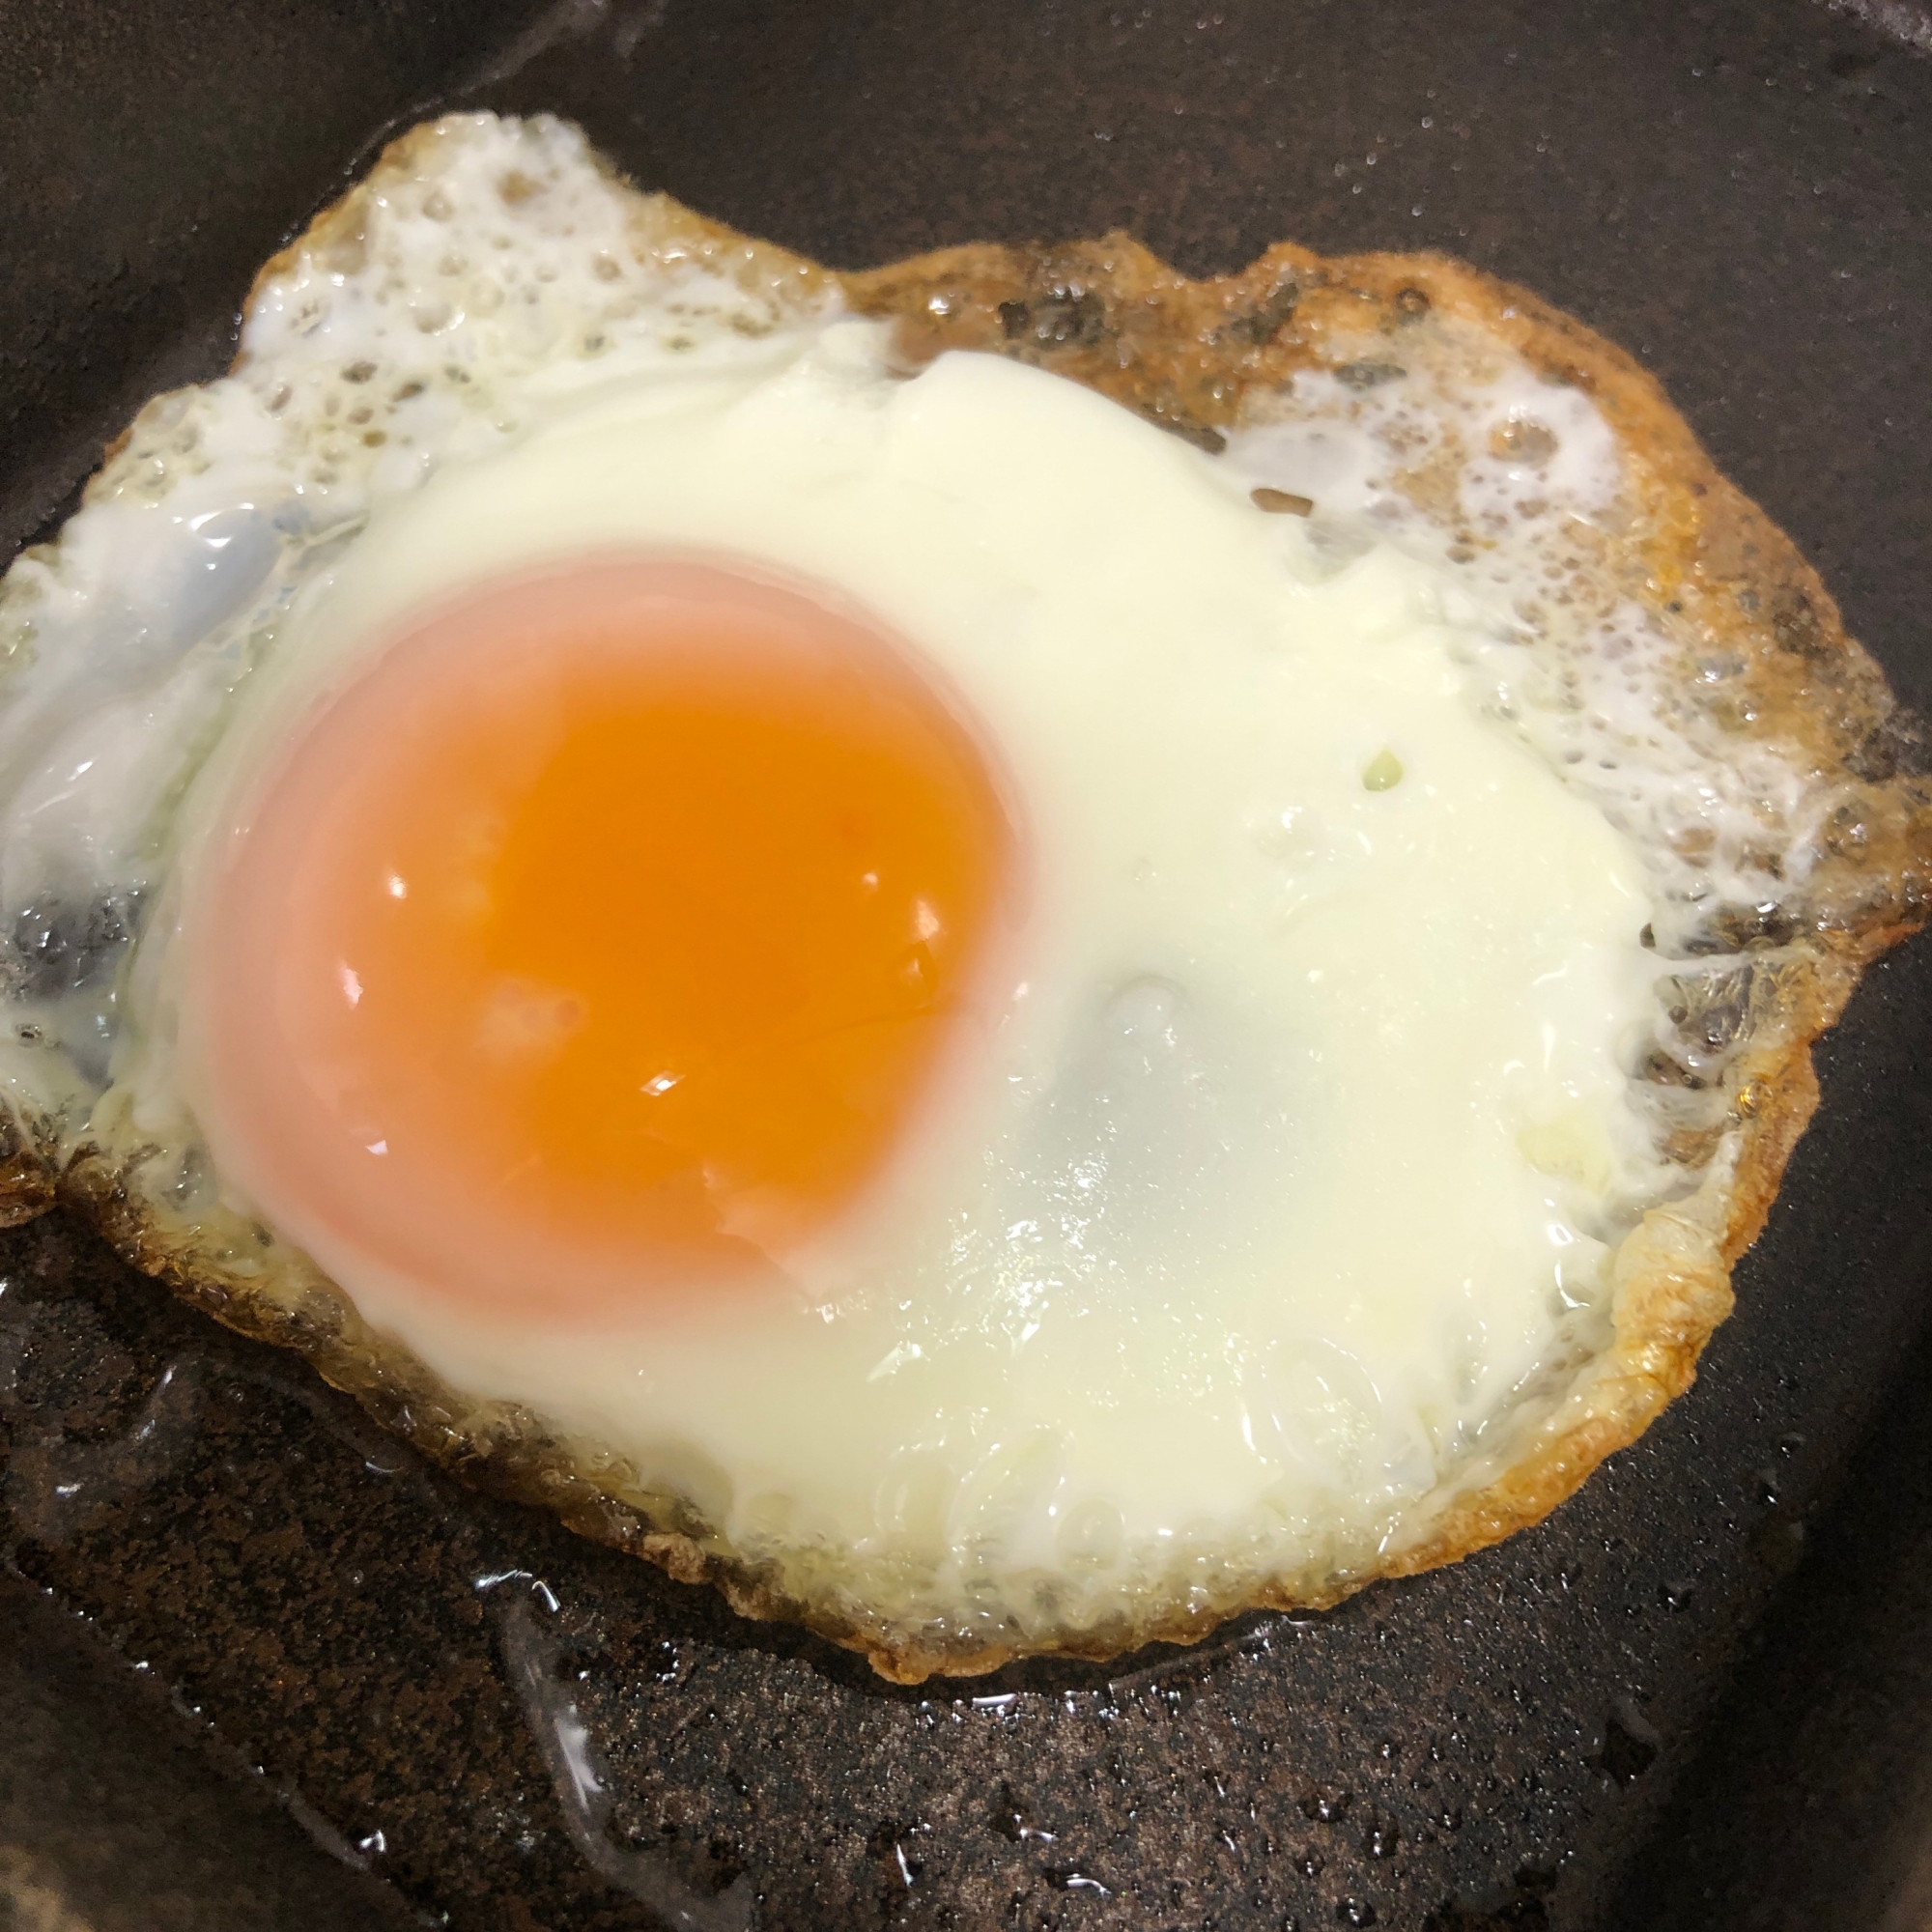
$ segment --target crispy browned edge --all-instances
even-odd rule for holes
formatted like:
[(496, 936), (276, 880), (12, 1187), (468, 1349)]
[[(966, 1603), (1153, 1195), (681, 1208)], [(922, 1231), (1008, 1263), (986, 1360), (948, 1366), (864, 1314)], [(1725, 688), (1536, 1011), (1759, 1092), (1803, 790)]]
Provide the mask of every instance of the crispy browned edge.
[[(1122, 235), (1056, 248), (960, 247), (841, 277), (654, 197), (647, 209), (654, 241), (766, 286), (781, 281), (806, 298), (834, 281), (857, 312), (893, 319), (908, 369), (949, 347), (989, 349), (1056, 370), (1211, 448), (1252, 389), (1277, 387), (1298, 369), (1401, 352), (1406, 333), (1438, 313), (1462, 318), (1515, 349), (1543, 374), (1590, 393), (1621, 440), (1644, 512), (1625, 550), (1646, 608), (1671, 611), (1682, 632), (1745, 652), (1753, 710), (1735, 728), (1776, 733), (1828, 772), (1862, 786), (1861, 843), (1851, 859), (1867, 889), (1853, 913), (1812, 923), (1771, 979), (1775, 1005), (1725, 1084), (1741, 1149), (1719, 1226), (1699, 1228), (1692, 1210), (1657, 1209), (1642, 1232), (1654, 1234), (1618, 1298), (1616, 1336), (1587, 1415), (1439, 1516), (1428, 1540), (1319, 1587), (1267, 1586), (1159, 1622), (1135, 1619), (1046, 1642), (876, 1628), (823, 1602), (803, 1602), (736, 1555), (676, 1497), (617, 1497), (621, 1476), (597, 1472), (529, 1417), (497, 1411), (482, 1428), (468, 1405), (405, 1353), (370, 1336), (331, 1286), (316, 1277), (293, 1302), (250, 1293), (249, 1281), (164, 1231), (128, 1183), (130, 1162), (85, 1145), (58, 1171), (53, 1150), (0, 1119), (0, 1225), (16, 1225), (59, 1203), (94, 1225), (126, 1258), (231, 1328), (297, 1350), (384, 1424), (471, 1486), (551, 1509), (576, 1531), (652, 1560), (680, 1581), (713, 1584), (745, 1616), (794, 1621), (867, 1656), (880, 1675), (901, 1682), (985, 1672), (1033, 1650), (1105, 1661), (1151, 1640), (1192, 1643), (1242, 1608), (1325, 1607), (1374, 1580), (1453, 1561), (1542, 1519), (1692, 1382), (1701, 1347), (1732, 1306), (1728, 1269), (1761, 1230), (1788, 1158), (1818, 1102), (1809, 1045), (1836, 1018), (1863, 965), (1924, 922), (1932, 891), (1932, 805), (1897, 758), (1908, 736), (1879, 671), (1845, 633), (1834, 602), (1787, 538), (1718, 472), (1652, 378), (1615, 346), (1532, 295), (1440, 255), (1385, 253), (1325, 259), (1284, 242), (1231, 277), (1190, 282)], [(302, 250), (360, 251), (359, 189), (354, 189), (263, 270), (249, 299)], [(378, 174), (409, 167), (417, 129), (386, 151)]]

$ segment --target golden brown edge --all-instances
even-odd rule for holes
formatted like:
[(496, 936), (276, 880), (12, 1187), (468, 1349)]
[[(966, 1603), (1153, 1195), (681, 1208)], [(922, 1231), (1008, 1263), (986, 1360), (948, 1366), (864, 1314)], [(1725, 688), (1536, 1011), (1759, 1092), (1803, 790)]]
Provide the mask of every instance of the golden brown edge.
[[(483, 1438), (465, 1429), (466, 1405), (391, 1347), (384, 1367), (358, 1346), (359, 1319), (319, 1276), (297, 1307), (250, 1293), (249, 1282), (169, 1239), (128, 1186), (129, 1165), (87, 1145), (57, 1173), (51, 1149), (0, 1121), (0, 1225), (16, 1225), (59, 1203), (95, 1226), (124, 1257), (229, 1327), (295, 1350), (377, 1419), (471, 1486), (553, 1510), (575, 1531), (650, 1559), (680, 1581), (715, 1585), (741, 1615), (796, 1622), (867, 1657), (879, 1675), (902, 1683), (982, 1673), (1037, 1650), (1104, 1662), (1151, 1640), (1190, 1644), (1243, 1608), (1323, 1608), (1374, 1581), (1452, 1562), (1544, 1518), (1691, 1383), (1698, 1352), (1732, 1305), (1728, 1268), (1760, 1231), (1790, 1153), (1818, 1101), (1809, 1045), (1837, 1017), (1862, 965), (1924, 922), (1932, 814), (1920, 805), (1876, 860), (1899, 888), (1858, 927), (1821, 934), (1808, 970), (1790, 973), (1787, 1009), (1726, 1080), (1740, 1147), (1720, 1216), (1710, 1189), (1652, 1214), (1620, 1254), (1614, 1347), (1591, 1375), (1588, 1411), (1436, 1520), (1431, 1537), (1321, 1588), (1265, 1587), (1182, 1616), (1092, 1632), (1048, 1644), (906, 1638), (789, 1595), (673, 1501), (633, 1506), (601, 1486), (530, 1418), (508, 1419)], [(1590, 392), (1659, 499), (1644, 592), (1652, 609), (1674, 597), (1721, 631), (1729, 600), (1760, 590), (1797, 602), (1807, 661), (1882, 722), (1890, 704), (1880, 674), (1845, 633), (1835, 605), (1790, 541), (1719, 473), (1653, 379), (1623, 352), (1534, 296), (1442, 256), (1381, 254), (1324, 259), (1284, 242), (1233, 276), (1191, 283), (1124, 236), (1051, 249), (953, 248), (842, 278), (654, 196), (639, 203), (661, 254), (666, 244), (766, 285), (777, 271), (809, 298), (834, 280), (856, 311), (896, 318), (909, 365), (950, 346), (989, 348), (1054, 367), (1192, 439), (1210, 441), (1238, 416), (1244, 394), (1322, 360), (1327, 342), (1376, 329), (1394, 335), (1435, 307), (1463, 317), (1506, 341), (1540, 370)], [(360, 184), (259, 271), (248, 303), (303, 252), (361, 247)], [(434, 130), (419, 128), (386, 148), (376, 173), (404, 168)]]

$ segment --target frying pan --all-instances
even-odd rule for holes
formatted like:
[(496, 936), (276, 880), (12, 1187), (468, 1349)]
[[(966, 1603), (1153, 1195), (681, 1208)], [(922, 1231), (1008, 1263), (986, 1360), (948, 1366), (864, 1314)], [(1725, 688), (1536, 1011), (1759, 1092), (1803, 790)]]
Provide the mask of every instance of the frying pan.
[[(1886, 1600), (1931, 1510), (1924, 1477), (1889, 1482), (1928, 1434), (1906, 1398), (1875, 1452), (1850, 1459), (1923, 1326), (1932, 1228), (1932, 951), (1914, 947), (1876, 970), (1821, 1056), (1826, 1099), (1693, 1391), (1544, 1525), (1441, 1574), (1373, 1589), (1326, 1615), (1249, 1617), (1196, 1649), (900, 1689), (796, 1631), (737, 1621), (715, 1599), (430, 1473), (290, 1360), (212, 1328), (57, 1216), (0, 1236), (0, 1918), (98, 1927), (797, 1928), (1393, 1926), (1406, 1932), (1798, 1922), (1750, 1874), (1796, 1868), (1785, 1815), (1753, 1800), (1788, 1768), (1776, 1730), (1711, 1715), (1743, 1643), (1846, 1471), (1856, 1535), (1826, 1522), (1772, 1622), (1812, 1652)], [(1908, 702), (1932, 697), (1923, 587), (1932, 581), (1932, 24), (1901, 0), (1852, 16), (1801, 1), (892, 0), (582, 0), (542, 9), (509, 0), (247, 0), (193, 14), (157, 0), (0, 4), (0, 554), (52, 526), (105, 440), (153, 388), (216, 373), (251, 271), (398, 126), (449, 104), (569, 113), (640, 183), (839, 266), (972, 239), (1051, 239), (1125, 226), (1190, 272), (1228, 270), (1282, 236), (1326, 250), (1438, 246), (1539, 289), (1644, 358), (1733, 477), (1796, 536)], [(1689, 1861), (1694, 1843), (1723, 1850), (1721, 1905)], [(1780, 1683), (1776, 1644), (1748, 1682)]]

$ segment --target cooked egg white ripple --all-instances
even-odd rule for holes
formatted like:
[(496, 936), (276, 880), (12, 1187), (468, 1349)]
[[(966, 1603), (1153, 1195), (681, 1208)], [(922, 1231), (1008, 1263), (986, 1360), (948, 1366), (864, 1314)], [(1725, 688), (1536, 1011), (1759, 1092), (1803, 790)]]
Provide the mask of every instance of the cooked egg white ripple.
[[(1497, 623), (1429, 560), (1378, 542), (1353, 480), (1335, 525), (1259, 512), (1247, 491), (1308, 459), (1302, 445), (1213, 459), (1061, 379), (990, 357), (949, 355), (910, 381), (890, 372), (882, 327), (656, 244), (571, 129), (452, 122), (414, 199), (386, 202), (350, 256), (269, 283), (236, 378), (155, 406), (61, 548), (16, 565), (0, 607), (14, 669), (0, 738), (12, 1037), (0, 1048), (11, 1103), (64, 1138), (164, 1150), (178, 1224), (251, 1212), (310, 1255), (370, 1321), (473, 1402), (504, 1401), (699, 1509), (741, 1553), (906, 1622), (1042, 1609), (1057, 1630), (1113, 1615), (1124, 1593), (1361, 1565), (1510, 1444), (1515, 1418), (1547, 1406), (1609, 1332), (1608, 1249), (1673, 1185), (1631, 1099), (1626, 1065), (1655, 1019), (1647, 854), (1493, 709)], [(860, 1207), (789, 1258), (786, 1298), (701, 1298), (590, 1330), (468, 1312), (373, 1260), (296, 1199), (266, 1199), (178, 1027), (201, 868), (304, 709), (412, 611), (510, 570), (639, 547), (717, 553), (816, 582), (878, 614), (961, 694), (1011, 785), (1030, 854), (1030, 901), (990, 1026)]]

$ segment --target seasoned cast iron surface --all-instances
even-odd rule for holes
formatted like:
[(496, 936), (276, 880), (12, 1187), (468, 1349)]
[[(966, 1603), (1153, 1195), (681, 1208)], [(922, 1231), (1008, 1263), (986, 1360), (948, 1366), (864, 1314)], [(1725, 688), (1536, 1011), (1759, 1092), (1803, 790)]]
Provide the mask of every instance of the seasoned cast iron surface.
[(1748, 1653), (1680, 1785), (1666, 1834), (1638, 1858), (1614, 1923), (1625, 1932), (1924, 1932), (1932, 1923), (1932, 1751), (1926, 1745), (1932, 1707), (1932, 1348), (1921, 1343), (1848, 1475), (1843, 1501), (1816, 1527), (1804, 1566), (1749, 1636)]
[[(794, 1632), (735, 1621), (709, 1597), (432, 1476), (291, 1361), (213, 1329), (59, 1219), (0, 1237), (0, 1529), (12, 1566), (148, 1670), (125, 1739), (102, 1719), (105, 1677), (75, 1691), (71, 1738), (110, 1789), (171, 1695), (213, 1733), (237, 1790), (237, 1868), (263, 1889), (262, 1924), (334, 1926), (367, 1908), (266, 1851), (265, 1793), (393, 1884), (398, 1900), (460, 1929), (648, 1927), (653, 1897), (699, 1926), (890, 1926), (1580, 1928), (1604, 1922), (1620, 1877), (1684, 1766), (1725, 1667), (1919, 1328), (1932, 1244), (1932, 948), (1882, 966), (1822, 1055), (1827, 1101), (1692, 1394), (1546, 1525), (1450, 1572), (1373, 1591), (1322, 1618), (1256, 1618), (1199, 1650), (902, 1690)], [(1906, 697), (1932, 696), (1921, 600), (1932, 570), (1927, 493), (1932, 62), (1811, 5), (1256, 4), (653, 0), (651, 5), (240, 7), (192, 21), (159, 0), (99, 0), (59, 10), (1, 7), (0, 544), (43, 526), (143, 392), (218, 368), (247, 276), (386, 127), (453, 101), (572, 112), (634, 175), (723, 218), (845, 266), (964, 239), (1051, 237), (1123, 225), (1192, 271), (1231, 269), (1280, 236), (1326, 248), (1440, 245), (1535, 286), (1645, 357), (1730, 471), (1813, 556)], [(69, 1907), (101, 1929), (151, 1923), (162, 1851), (107, 1861), (49, 1828), (17, 1783), (0, 1786), (0, 1905), (73, 1870)], [(201, 1865), (167, 1882), (227, 1897), (238, 1881)], [(16, 1644), (0, 1679), (49, 1668)], [(0, 1690), (0, 1733), (31, 1719)]]

